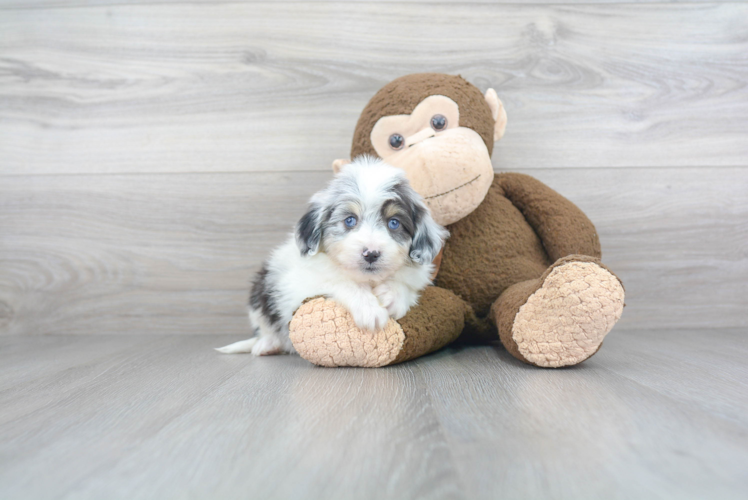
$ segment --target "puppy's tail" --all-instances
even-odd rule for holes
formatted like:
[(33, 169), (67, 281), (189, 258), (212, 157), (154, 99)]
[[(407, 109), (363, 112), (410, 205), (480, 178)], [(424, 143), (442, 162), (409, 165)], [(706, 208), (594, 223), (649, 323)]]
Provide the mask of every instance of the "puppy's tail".
[(216, 351), (226, 354), (245, 353), (251, 353), (254, 346), (258, 340), (258, 337), (254, 337), (246, 340), (239, 341), (223, 347), (215, 348)]

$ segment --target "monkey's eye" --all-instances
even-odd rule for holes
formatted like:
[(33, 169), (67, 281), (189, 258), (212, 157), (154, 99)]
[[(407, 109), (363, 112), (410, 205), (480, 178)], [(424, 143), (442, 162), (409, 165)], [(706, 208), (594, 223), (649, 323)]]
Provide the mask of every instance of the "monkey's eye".
[(389, 229), (393, 230), (397, 230), (400, 226), (400, 222), (399, 220), (395, 218), (391, 218), (390, 220), (389, 218), (388, 225)]
[(395, 133), (396, 134), (392, 134), (389, 138), (389, 143), (391, 147), (395, 150), (398, 150), (402, 148), (404, 144), (404, 139), (402, 135)]
[(434, 130), (439, 131), (444, 130), (447, 126), (447, 118), (440, 114), (436, 114), (431, 119), (431, 126)]
[(355, 227), (357, 223), (357, 218), (353, 216), (350, 216), (344, 220), (344, 223), (346, 227), (351, 228)]

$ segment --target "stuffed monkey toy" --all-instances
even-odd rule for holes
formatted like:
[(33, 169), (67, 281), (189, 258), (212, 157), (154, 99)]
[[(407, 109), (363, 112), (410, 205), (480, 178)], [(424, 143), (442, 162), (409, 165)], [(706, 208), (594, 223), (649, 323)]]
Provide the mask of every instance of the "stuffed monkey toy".
[[(322, 366), (379, 367), (406, 361), (438, 349), (454, 341), (485, 342), (498, 339), (515, 358), (538, 367), (560, 367), (578, 364), (596, 353), (621, 315), (624, 304), (624, 289), (619, 278), (600, 262), (601, 250), (595, 227), (578, 207), (531, 176), (513, 173), (494, 173), (490, 157), (494, 142), (502, 137), (508, 118), (493, 88), (485, 93), (458, 76), (428, 73), (404, 76), (389, 83), (373, 96), (360, 116), (354, 133), (351, 158), (368, 153), (404, 170), (413, 188), (423, 196), (435, 220), (448, 228), (451, 234), (435, 263), (439, 266), (433, 286), (426, 287), (417, 305), (398, 321), (391, 319), (383, 330), (373, 333), (358, 330), (346, 309), (322, 296), (306, 301), (296, 312), (290, 324), (291, 341), (302, 357)], [(337, 159), (335, 170), (345, 162)]]

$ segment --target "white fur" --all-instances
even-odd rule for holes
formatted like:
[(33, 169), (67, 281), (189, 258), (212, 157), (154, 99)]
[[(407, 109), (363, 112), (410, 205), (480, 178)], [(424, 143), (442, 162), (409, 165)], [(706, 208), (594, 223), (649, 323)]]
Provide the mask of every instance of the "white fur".
[[(327, 188), (312, 197), (309, 211), (298, 225), (296, 233), (272, 253), (265, 265), (264, 282), (260, 274), (255, 282), (250, 303), (249, 317), (257, 336), (216, 350), (225, 353), (250, 352), (255, 355), (263, 355), (295, 352), (289, 338), (288, 325), (294, 313), (306, 298), (323, 295), (339, 303), (350, 311), (357, 325), (364, 330), (375, 331), (382, 328), (391, 317), (399, 320), (417, 302), (421, 291), (429, 284), (433, 268), (431, 262), (447, 235), (446, 231), (433, 221), (419, 196), (411, 190), (402, 171), (370, 158), (361, 157), (344, 168)], [(410, 201), (422, 209), (422, 215), (409, 242), (402, 241), (408, 235), (390, 230), (382, 215), (385, 202), (392, 199)], [(357, 223), (354, 229), (347, 229), (344, 220), (336, 220), (346, 215), (348, 207), (356, 207)], [(304, 238), (311, 226), (320, 228), (320, 238)], [(363, 257), (371, 251), (380, 252), (380, 257), (371, 264)], [(398, 198), (392, 188), (405, 184), (406, 197)], [(428, 244), (414, 248), (416, 234), (424, 235)]]

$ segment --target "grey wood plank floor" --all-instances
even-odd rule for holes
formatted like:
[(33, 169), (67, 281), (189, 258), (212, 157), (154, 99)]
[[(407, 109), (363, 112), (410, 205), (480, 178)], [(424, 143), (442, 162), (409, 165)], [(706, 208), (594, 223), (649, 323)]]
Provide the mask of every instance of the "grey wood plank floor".
[(382, 369), (321, 369), (295, 356), (260, 358), (218, 355), (210, 349), (235, 337), (210, 335), (8, 336), (0, 339), (0, 498), (130, 498), (633, 498), (745, 498), (748, 485), (748, 338), (744, 330), (620, 331), (610, 335), (600, 353), (582, 365), (568, 369), (543, 370), (520, 364), (499, 346), (453, 347), (410, 363)]

